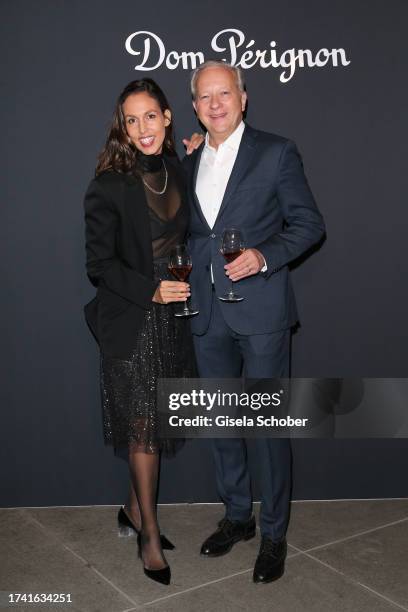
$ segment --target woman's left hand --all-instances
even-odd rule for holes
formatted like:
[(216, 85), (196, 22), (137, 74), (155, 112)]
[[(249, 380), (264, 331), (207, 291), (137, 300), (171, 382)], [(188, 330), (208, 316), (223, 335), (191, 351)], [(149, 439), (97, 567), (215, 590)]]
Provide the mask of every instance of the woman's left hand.
[(193, 133), (190, 139), (184, 138), (182, 141), (186, 148), (186, 154), (189, 155), (196, 149), (200, 146), (204, 139), (204, 135), (200, 133)]

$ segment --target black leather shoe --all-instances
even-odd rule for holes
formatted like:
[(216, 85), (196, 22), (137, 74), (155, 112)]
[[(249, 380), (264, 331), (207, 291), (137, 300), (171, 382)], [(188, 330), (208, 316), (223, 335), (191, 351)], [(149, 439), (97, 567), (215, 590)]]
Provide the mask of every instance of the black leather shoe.
[(201, 548), (201, 555), (209, 557), (214, 557), (224, 555), (230, 551), (234, 544), (242, 540), (248, 540), (254, 537), (256, 532), (256, 527), (255, 518), (253, 515), (248, 521), (244, 522), (236, 521), (232, 521), (226, 518), (222, 519), (218, 524), (218, 528), (210, 537), (206, 539)]
[(141, 536), (140, 531), (137, 536), (138, 552), (138, 556), (142, 561), (144, 574), (149, 578), (159, 583), (166, 585), (170, 585), (171, 575), (170, 565), (163, 566), (165, 567), (158, 569), (150, 569), (145, 567), (143, 562), (142, 553), (142, 549)]
[[(124, 507), (121, 507), (118, 513), (117, 519), (118, 521), (118, 537), (128, 537), (134, 535), (139, 535), (139, 531), (125, 512)], [(170, 542), (166, 537), (166, 536), (161, 534), (161, 545), (164, 550), (175, 550), (175, 545)]]
[(255, 565), (253, 575), (253, 581), (256, 583), (268, 583), (278, 579), (283, 575), (285, 560), (287, 553), (287, 545), (285, 537), (279, 541), (275, 541), (265, 535), (262, 537), (260, 549)]

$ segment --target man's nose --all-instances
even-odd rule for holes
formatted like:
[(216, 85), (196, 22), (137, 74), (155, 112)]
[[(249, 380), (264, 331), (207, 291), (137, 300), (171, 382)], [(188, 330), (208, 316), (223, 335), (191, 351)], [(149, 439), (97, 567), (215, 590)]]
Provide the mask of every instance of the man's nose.
[(210, 108), (217, 108), (219, 105), (219, 100), (218, 96), (211, 96), (210, 101)]

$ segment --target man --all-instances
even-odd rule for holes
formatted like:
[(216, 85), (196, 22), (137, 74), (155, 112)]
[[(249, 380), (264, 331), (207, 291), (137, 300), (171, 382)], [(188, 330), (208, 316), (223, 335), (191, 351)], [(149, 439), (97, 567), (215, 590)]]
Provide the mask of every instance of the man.
[[(205, 142), (183, 161), (187, 172), (191, 210), (190, 245), (194, 265), (190, 280), (194, 297), (201, 311), (191, 321), (200, 376), (209, 378), (240, 377), (242, 370), (248, 378), (289, 377), (290, 329), (297, 321), (296, 307), (287, 265), (321, 239), (324, 233), (324, 224), (304, 175), (301, 159), (294, 143), (284, 138), (253, 129), (242, 121), (247, 100), (241, 70), (223, 62), (211, 61), (203, 64), (193, 73), (191, 84), (194, 110), (207, 131)], [(261, 544), (253, 575), (254, 582), (269, 582), (283, 575), (286, 552), (286, 534), (289, 512), (291, 480), (291, 453), (289, 439), (257, 438), (256, 442), (261, 493), (260, 525)], [(252, 514), (252, 502), (244, 439), (214, 439), (217, 489), (226, 506), (226, 512), (217, 529), (202, 545), (201, 554), (211, 557), (227, 553), (237, 541), (249, 539), (255, 535), (255, 520)], [(220, 253), (221, 231), (233, 226), (243, 231), (247, 249), (228, 266)], [(240, 281), (237, 289), (244, 299), (236, 303), (224, 303), (216, 297), (229, 291), (229, 280)]]

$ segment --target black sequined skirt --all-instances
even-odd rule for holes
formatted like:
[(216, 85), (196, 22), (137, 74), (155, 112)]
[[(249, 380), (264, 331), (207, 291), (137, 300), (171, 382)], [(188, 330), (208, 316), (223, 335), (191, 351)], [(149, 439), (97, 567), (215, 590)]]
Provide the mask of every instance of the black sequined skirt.
[[(100, 362), (104, 436), (106, 444), (112, 445), (117, 449), (129, 447), (134, 451), (149, 453), (163, 452), (168, 455), (174, 454), (182, 444), (182, 440), (165, 440), (158, 437), (159, 417), (156, 405), (157, 382), (159, 378), (177, 378), (197, 376), (192, 336), (188, 319), (174, 316), (175, 309), (180, 307), (181, 303), (164, 305), (153, 303), (152, 309), (146, 312), (143, 326), (135, 339), (134, 349), (130, 358), (125, 360), (101, 354)], [(171, 279), (167, 268), (167, 260), (154, 261), (155, 279)]]

